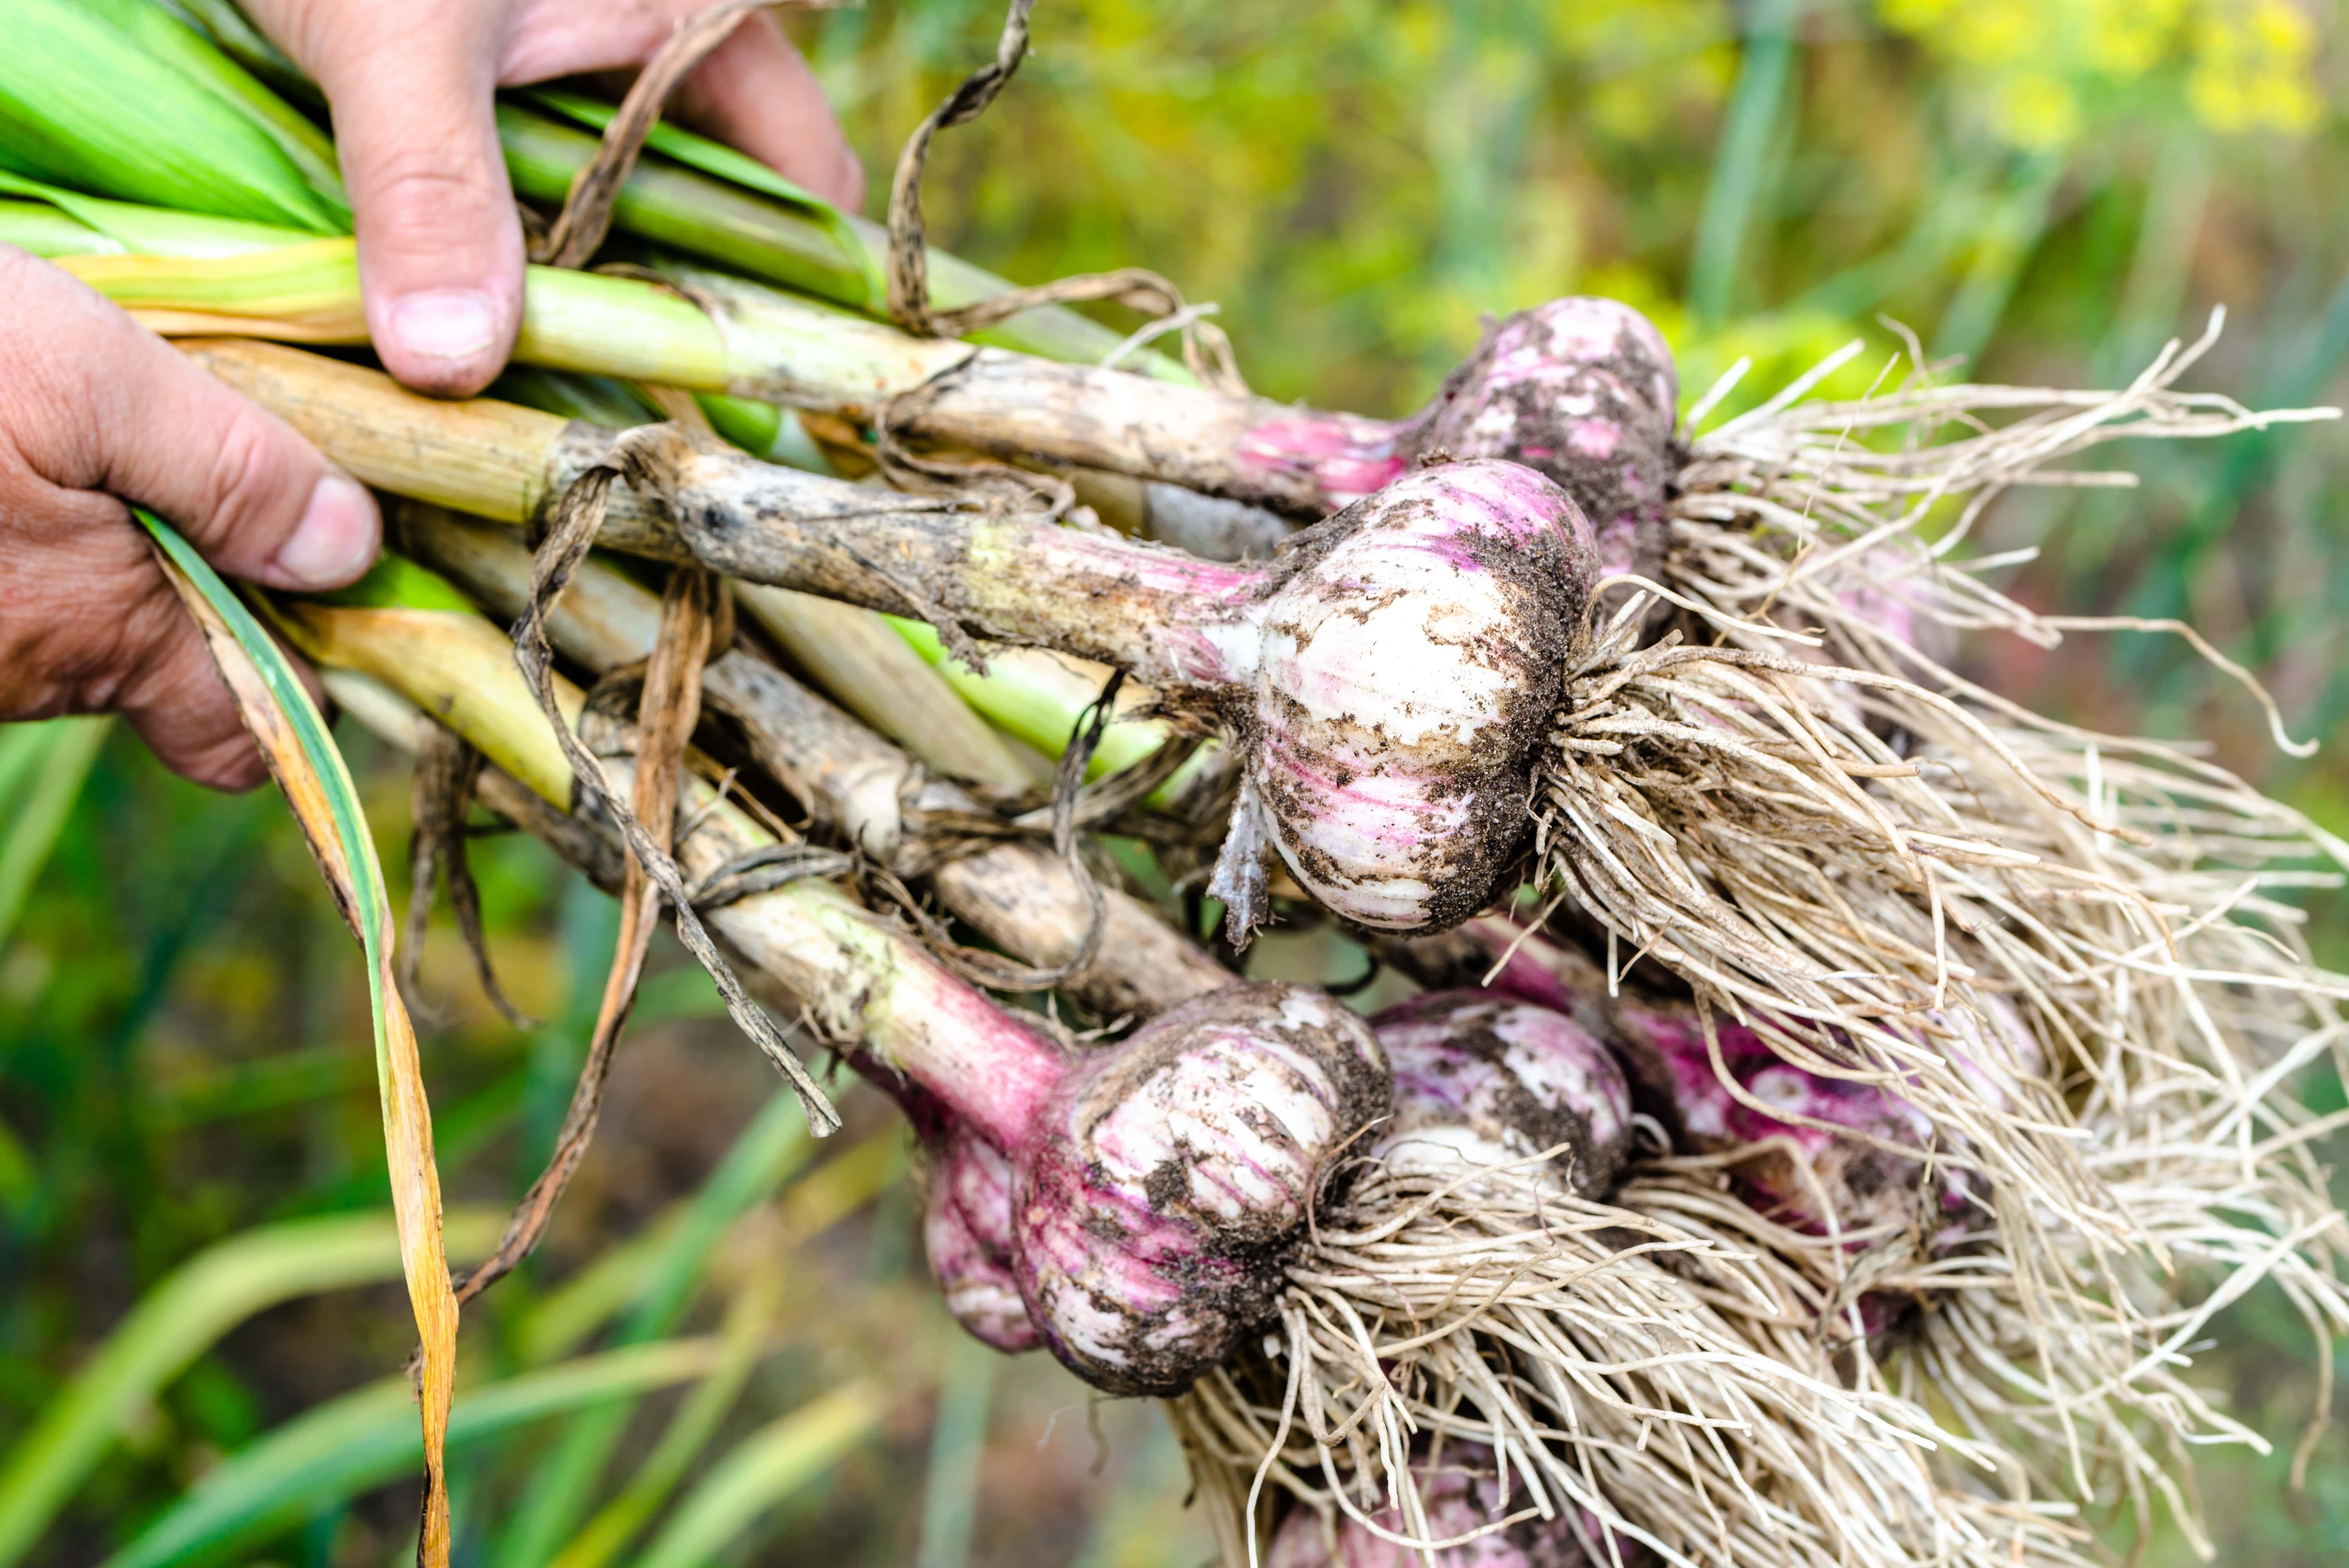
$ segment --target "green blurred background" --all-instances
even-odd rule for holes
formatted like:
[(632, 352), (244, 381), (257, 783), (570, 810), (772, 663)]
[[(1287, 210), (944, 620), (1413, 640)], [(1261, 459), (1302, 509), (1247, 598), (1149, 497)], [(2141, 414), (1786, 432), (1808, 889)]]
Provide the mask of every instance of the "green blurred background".
[[(1742, 355), (1757, 397), (1857, 334), (1878, 349), (1843, 373), (1857, 392), (1894, 348), (1893, 320), (2000, 381), (2109, 384), (2225, 304), (2229, 334), (2190, 384), (2269, 405), (2340, 399), (2349, 344), (2349, 79), (2341, 5), (2311, 0), (1463, 0), (1450, 4), (1041, 0), (1034, 58), (982, 122), (943, 137), (928, 190), (936, 236), (1016, 279), (1143, 263), (1214, 301), (1260, 389), (1383, 415), (1413, 407), (1477, 337), (1479, 316), (1578, 290), (1630, 299), (1665, 326), (1691, 397)], [(193, 1560), (146, 1531), (197, 1483), (243, 1498), (212, 1534), (217, 1560), (373, 1566), (400, 1560), (414, 1529), (396, 1375), (411, 1340), (378, 1215), (387, 1202), (360, 969), (274, 795), (220, 799), (166, 778), (127, 736), (93, 725), (0, 733), (0, 1543), (38, 1490), (28, 1452), (72, 1493), (23, 1562), (85, 1565), (143, 1538), (151, 1562)], [(952, 1333), (923, 1277), (902, 1149), (880, 1108), (849, 1094), (850, 1134), (811, 1150), (764, 1102), (773, 1085), (668, 954), (638, 1012), (599, 1140), (543, 1255), (469, 1315), (462, 1386), (485, 1400), (454, 1465), (463, 1563), (506, 1568), (613, 1561), (1167, 1566), (1206, 1560), (1176, 1456), (1146, 1408), (1099, 1403), (1040, 1357), (999, 1364)], [(2014, 696), (2105, 726), (2191, 737), (2335, 829), (2347, 828), (2349, 446), (2323, 427), (2190, 448), (2114, 449), (2147, 480), (2136, 492), (2013, 498), (1994, 513), (1983, 548), (2042, 547), (2011, 586), (2041, 608), (2187, 616), (2273, 686), (2295, 731), (2330, 743), (2307, 764), (2279, 758), (2253, 707), (2171, 640), (2145, 634), (1973, 649), (1975, 665)], [(480, 1004), (454, 939), (436, 929), (425, 987), (444, 1007), (426, 1044), (450, 1201), (483, 1217), (526, 1185), (558, 1124), (613, 934), (610, 908), (529, 843), (493, 839), (477, 853), (500, 967), (541, 1029), (508, 1027)], [(2229, 1315), (2203, 1371), (2280, 1439), (2282, 1455), (2207, 1454), (2203, 1487), (2222, 1559), (2283, 1565), (2349, 1562), (2349, 1443), (2323, 1439), (2303, 1493), (2286, 1487), (2287, 1457), (2317, 1398), (2313, 1347), (2277, 1303), (2257, 1296)], [(993, 0), (874, 0), (865, 9), (794, 19), (882, 188), (903, 134), (994, 42)], [(402, 769), (346, 727), (390, 863), (404, 863)], [(2341, 901), (2316, 901), (2320, 952), (2349, 968)], [(2153, 1560), (2189, 1560), (2170, 1530)]]

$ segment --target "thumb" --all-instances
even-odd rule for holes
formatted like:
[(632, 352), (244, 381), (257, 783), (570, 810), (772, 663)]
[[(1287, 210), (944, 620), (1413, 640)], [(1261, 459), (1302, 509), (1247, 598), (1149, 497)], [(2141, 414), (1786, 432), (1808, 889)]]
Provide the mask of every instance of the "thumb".
[(109, 303), (47, 263), (0, 246), (0, 294), (13, 308), (0, 315), (0, 471), (9, 467), (9, 453), (48, 485), (68, 491), (102, 492), (148, 507), (177, 526), (216, 567), (265, 585), (299, 591), (341, 586), (361, 575), (378, 553), (380, 524), (373, 500), (357, 481), (333, 467), (287, 424), (238, 396)]
[(427, 0), (422, 5), (331, 6), (329, 24), (314, 30), (311, 66), (329, 97), (343, 173), (354, 207), (367, 323), (378, 354), (393, 376), (419, 390), (450, 396), (476, 394), (500, 371), (511, 350), (520, 315), (523, 242), (494, 125), (495, 6)]

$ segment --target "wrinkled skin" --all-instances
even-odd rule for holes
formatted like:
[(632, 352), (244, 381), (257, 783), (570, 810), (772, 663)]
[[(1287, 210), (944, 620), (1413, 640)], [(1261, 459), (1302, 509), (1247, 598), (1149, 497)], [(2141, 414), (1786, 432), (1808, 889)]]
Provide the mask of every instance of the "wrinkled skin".
[[(1430, 1540), (1445, 1540), (1478, 1530), (1530, 1506), (1521, 1488), (1503, 1496), (1489, 1451), (1475, 1444), (1449, 1444), (1439, 1466), (1423, 1460), (1413, 1464)], [(1263, 1559), (1265, 1568), (1419, 1568), (1428, 1559), (1340, 1514), (1330, 1525), (1310, 1509), (1297, 1508), (1283, 1521)], [(1534, 1517), (1431, 1554), (1436, 1568), (1587, 1568), (1592, 1562), (1568, 1520)], [(1371, 1515), (1380, 1528), (1398, 1534), (1411, 1534), (1400, 1510), (1389, 1509)], [(1647, 1555), (1630, 1542), (1620, 1542), (1626, 1564), (1644, 1563)], [(1585, 1514), (1580, 1522), (1587, 1535), (1597, 1540), (1596, 1521)]]
[(1631, 1130), (1630, 1089), (1611, 1054), (1590, 1032), (1563, 1014), (1487, 990), (1428, 993), (1392, 1007), (1372, 1019), (1394, 1078), (1393, 1112), (1369, 1153), (1390, 1167), (1448, 1181), (1475, 1167), (1521, 1162), (1562, 1146), (1567, 1150), (1540, 1169), (1570, 1194), (1604, 1197), (1629, 1153)]

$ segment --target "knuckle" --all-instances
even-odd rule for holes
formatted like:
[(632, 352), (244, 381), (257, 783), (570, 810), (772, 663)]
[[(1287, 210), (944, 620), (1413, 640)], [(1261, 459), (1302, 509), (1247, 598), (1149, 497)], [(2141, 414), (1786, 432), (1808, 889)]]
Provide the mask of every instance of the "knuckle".
[(473, 229), (492, 219), (511, 219), (512, 210), (501, 172), (497, 178), (477, 158), (442, 147), (402, 148), (389, 152), (377, 168), (361, 217), (378, 240), (409, 232), (439, 233), (456, 229)]
[(266, 414), (240, 399), (228, 417), (209, 467), (204, 498), (209, 516), (189, 521), (208, 547), (273, 519), (273, 513), (286, 499), (288, 467), (280, 433)]

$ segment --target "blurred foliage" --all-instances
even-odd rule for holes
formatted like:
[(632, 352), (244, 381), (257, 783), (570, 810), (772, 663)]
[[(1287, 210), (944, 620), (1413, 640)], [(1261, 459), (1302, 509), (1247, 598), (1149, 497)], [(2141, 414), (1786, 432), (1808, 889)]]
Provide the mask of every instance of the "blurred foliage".
[[(1139, 262), (1220, 303), (1250, 376), (1268, 393), (1387, 414), (1412, 407), (1476, 339), (1479, 317), (1569, 291), (1612, 293), (1652, 311), (1674, 343), (1690, 397), (1742, 356), (1756, 361), (1737, 398), (1756, 399), (1856, 335), (1871, 346), (1828, 389), (1863, 391), (1894, 350), (1893, 320), (2001, 380), (2111, 383), (2224, 303), (2229, 335), (2192, 382), (2265, 404), (2342, 398), (2349, 337), (2349, 124), (2343, 7), (2330, 0), (1305, 0), (1260, 11), (1186, 0), (1043, 0), (1035, 59), (984, 119), (941, 138), (927, 195), (935, 232), (972, 259), (1026, 281)], [(725, 1526), (724, 1561), (1161, 1567), (1206, 1558), (1176, 1453), (1147, 1408), (1100, 1404), (1040, 1357), (974, 1371), (923, 1279), (903, 1162), (854, 1164), (885, 1109), (852, 1093), (849, 1133), (749, 1184), (736, 1156), (773, 1086), (670, 955), (638, 1008), (601, 1137), (543, 1255), (470, 1314), (460, 1387), (484, 1398), (460, 1463), (460, 1562), (536, 1568), (542, 1538), (614, 1563)], [(214, 798), (170, 779), (119, 733), (40, 843), (39, 875), (0, 952), (0, 1457), (149, 1292), (208, 1247), (269, 1223), (381, 1210), (387, 1200), (359, 969), (274, 797)], [(2105, 725), (2208, 737), (2227, 761), (2347, 830), (2349, 446), (2323, 427), (2191, 449), (2115, 449), (2147, 481), (2134, 493), (2012, 497), (1984, 528), (1982, 548), (2043, 547), (2013, 587), (2044, 607), (2187, 614), (2272, 683), (2297, 730), (2329, 742), (2314, 762), (2280, 767), (2250, 704), (2168, 639), (2137, 635), (1977, 649), (1982, 672), (2018, 696)], [(136, 1408), (29, 1562), (80, 1566), (127, 1545), (181, 1501), (226, 1496), (317, 1432), (357, 1429), (410, 1346), (397, 1285), (292, 1300), (243, 1321)], [(451, 1203), (507, 1203), (528, 1182), (559, 1121), (613, 934), (611, 908), (526, 841), (488, 839), (476, 852), (498, 965), (541, 1029), (512, 1030), (477, 1002), (453, 937), (436, 929), (425, 968), (440, 1150)], [(2280, 1439), (2277, 1455), (2206, 1454), (2206, 1491), (2227, 1559), (2293, 1567), (2349, 1560), (2349, 1444), (2328, 1435), (2299, 1495), (2286, 1478), (2315, 1386), (2300, 1326), (2257, 1295), (2228, 1316), (2203, 1371)], [(794, 18), (882, 191), (903, 134), (994, 44), (997, 0), (872, 0), (864, 9)], [(377, 1568), (407, 1548), (413, 1489), (359, 1454), (244, 1560)], [(564, 1415), (522, 1396), (584, 1380), (640, 1347), (708, 1361), (707, 1382), (631, 1391)], [(36, 780), (81, 778), (80, 744), (0, 740), (0, 854), (16, 854)], [(344, 727), (388, 861), (403, 864), (404, 768)], [(827, 1395), (885, 1389), (876, 1432), (853, 1442)], [(1300, 933), (1265, 945), (1264, 964), (1355, 973)], [(2316, 909), (2327, 955), (2349, 965), (2337, 900)], [(746, 1371), (730, 1356), (752, 1311), (771, 1326)]]

